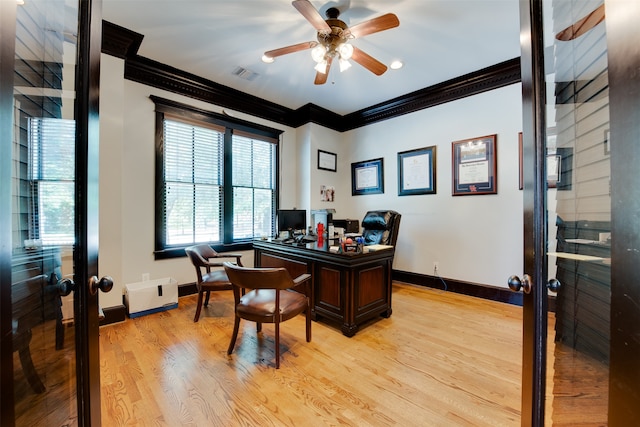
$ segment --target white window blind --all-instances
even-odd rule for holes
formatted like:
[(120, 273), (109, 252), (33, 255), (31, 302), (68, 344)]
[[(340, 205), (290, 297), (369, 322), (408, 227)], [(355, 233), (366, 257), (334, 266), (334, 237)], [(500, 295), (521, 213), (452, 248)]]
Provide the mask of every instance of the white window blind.
[(273, 216), (275, 200), (275, 155), (276, 145), (270, 142), (235, 133), (232, 139), (233, 213), (233, 239), (238, 240), (259, 237), (269, 236), (273, 234)]
[(164, 202), (163, 211), (167, 246), (192, 244), (206, 242), (222, 242), (222, 209), (223, 191), (222, 184), (223, 162), (224, 130), (201, 126), (169, 119), (165, 119), (163, 124), (164, 138)]
[(74, 179), (75, 175), (75, 121), (71, 120), (51, 118), (30, 118), (28, 126), (29, 160), (29, 177), (31, 188), (31, 194), (29, 206), (30, 225), (29, 230), (30, 238), (40, 240), (43, 245), (72, 245), (75, 241)]
[(277, 162), (280, 131), (267, 127), (151, 96), (156, 105), (156, 164), (155, 259), (163, 259), (184, 256), (184, 247), (194, 244), (205, 243), (220, 251), (250, 248), (253, 239), (257, 237), (272, 236), (275, 231), (275, 213), (277, 197)]

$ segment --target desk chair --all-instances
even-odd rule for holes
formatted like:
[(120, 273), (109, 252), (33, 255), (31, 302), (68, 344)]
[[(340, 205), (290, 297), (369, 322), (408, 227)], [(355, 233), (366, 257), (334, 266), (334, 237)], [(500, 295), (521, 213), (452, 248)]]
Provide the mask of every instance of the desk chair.
[[(240, 319), (257, 322), (257, 332), (261, 331), (262, 323), (275, 323), (275, 358), (276, 370), (280, 365), (279, 329), (280, 323), (288, 320), (304, 312), (306, 316), (306, 341), (311, 342), (311, 335), (310, 290), (308, 285), (311, 275), (305, 273), (293, 280), (285, 268), (246, 268), (225, 262), (224, 268), (233, 286), (235, 305), (235, 316), (234, 327), (230, 344), (227, 353), (232, 354), (239, 329)], [(294, 288), (304, 285), (304, 293), (297, 292)], [(239, 292), (245, 289), (253, 289), (243, 295)]]
[[(232, 286), (223, 267), (223, 261), (226, 259), (234, 258), (236, 263), (242, 267), (241, 254), (218, 253), (205, 243), (184, 248), (187, 254), (195, 268), (197, 276), (197, 280), (196, 284), (198, 292), (198, 298), (196, 312), (194, 318), (194, 322), (198, 322), (203, 304), (207, 308), (211, 291), (231, 290)], [(221, 260), (219, 261), (210, 261), (212, 260)]]
[(362, 222), (362, 226), (363, 230), (362, 235), (365, 241), (364, 244), (369, 245), (378, 244), (395, 246), (396, 244), (401, 216), (398, 212), (391, 210), (379, 210), (367, 212)]

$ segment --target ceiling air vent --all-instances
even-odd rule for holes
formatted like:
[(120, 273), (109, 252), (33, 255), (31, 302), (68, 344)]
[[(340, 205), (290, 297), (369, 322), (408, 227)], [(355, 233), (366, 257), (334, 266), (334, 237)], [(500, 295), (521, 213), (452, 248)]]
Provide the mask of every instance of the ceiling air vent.
[(242, 67), (238, 66), (233, 70), (232, 74), (237, 76), (238, 77), (246, 80), (251, 81), (255, 80), (258, 76), (258, 74), (252, 71)]

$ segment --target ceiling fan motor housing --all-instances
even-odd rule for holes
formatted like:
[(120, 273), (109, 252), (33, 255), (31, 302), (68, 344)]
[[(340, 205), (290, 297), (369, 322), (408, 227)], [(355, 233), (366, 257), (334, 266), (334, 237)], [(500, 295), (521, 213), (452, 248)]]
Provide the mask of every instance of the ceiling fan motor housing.
[[(349, 38), (348, 27), (344, 21), (340, 20), (336, 18), (330, 18), (326, 20), (327, 25), (331, 28), (331, 32), (327, 33), (319, 31), (317, 37), (318, 42), (325, 46), (328, 54), (335, 55), (337, 51), (338, 46), (347, 42)], [(327, 11), (327, 15), (329, 16), (329, 10), (336, 8), (332, 8)]]

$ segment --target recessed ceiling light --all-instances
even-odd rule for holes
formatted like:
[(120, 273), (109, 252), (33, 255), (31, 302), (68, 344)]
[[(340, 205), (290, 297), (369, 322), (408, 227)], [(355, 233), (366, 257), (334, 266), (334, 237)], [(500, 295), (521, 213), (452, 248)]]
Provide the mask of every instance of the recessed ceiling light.
[(264, 55), (263, 54), (262, 58), (261, 58), (264, 63), (273, 63), (275, 59), (271, 57)]
[(23, 5), (25, 4), (24, 0), (15, 0), (17, 1), (17, 5)]
[(399, 69), (403, 67), (403, 63), (400, 61), (399, 60), (395, 60), (390, 64), (390, 68), (395, 70)]

